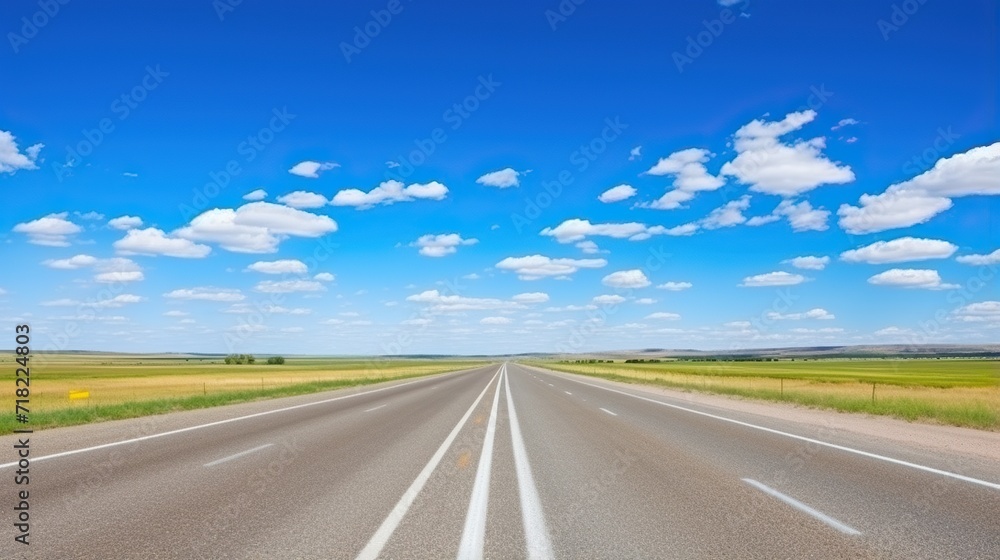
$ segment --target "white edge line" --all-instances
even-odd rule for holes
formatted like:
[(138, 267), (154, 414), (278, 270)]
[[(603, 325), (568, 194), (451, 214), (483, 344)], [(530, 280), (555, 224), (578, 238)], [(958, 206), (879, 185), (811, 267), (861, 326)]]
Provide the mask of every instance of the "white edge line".
[[(423, 382), (444, 377), (444, 375), (432, 375), (427, 377), (376, 389), (331, 398), (252, 414), (178, 429), (160, 433), (114, 442), (32, 458), (32, 462), (47, 460), (133, 443), (139, 442), (229, 423), (268, 415), (327, 403), (393, 389), (416, 383)], [(16, 466), (19, 462), (0, 463), (0, 469)], [(446, 374), (461, 373), (474, 370), (462, 370)]]
[(388, 405), (387, 404), (383, 404), (363, 411), (364, 412), (370, 412), (384, 407)]
[(658, 404), (679, 410), (783, 436), (862, 456), (943, 476), (995, 489), (1000, 491), (1000, 484), (987, 481), (906, 461), (823, 441), (733, 419), (664, 402), (619, 390), (578, 380), (568, 376), (556, 375), (560, 378), (608, 391)]
[(572, 395), (572, 393), (568, 391), (564, 391), (564, 393), (568, 395)]
[(608, 414), (613, 416), (617, 416), (617, 414), (605, 408), (601, 407), (600, 410)]
[(360, 560), (375, 560), (379, 555), (415, 499), (443, 457), (474, 410), (500, 373), (500, 368), (453, 429), (391, 511), (356, 558)]
[(528, 458), (527, 453), (511, 395), (509, 377), (508, 372), (505, 387), (515, 466), (517, 476), (522, 516), (522, 523), (525, 534), (527, 552), (529, 560), (542, 560), (554, 557), (541, 503), (533, 477)]
[(461, 560), (474, 560), (483, 558), (487, 515), (488, 510), (489, 490), (499, 400), (506, 373), (505, 364), (501, 371), (490, 413), (482, 450), (477, 468), (472, 491), (461, 537), (457, 558)]
[(263, 445), (228, 456), (202, 465), (205, 467), (212, 467), (222, 463), (224, 463), (267, 448), (272, 446), (272, 443), (268, 443)]
[(802, 512), (807, 514), (845, 534), (856, 536), (863, 533), (795, 499), (769, 487), (755, 480), (747, 478), (742, 478), (744, 482)]

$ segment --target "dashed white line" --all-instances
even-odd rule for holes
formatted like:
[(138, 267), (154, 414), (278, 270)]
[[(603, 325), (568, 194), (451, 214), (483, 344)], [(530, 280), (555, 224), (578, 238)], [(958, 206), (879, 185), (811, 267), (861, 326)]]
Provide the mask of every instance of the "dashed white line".
[(605, 408), (601, 407), (600, 410), (608, 414), (613, 416), (617, 416), (617, 414)]
[(714, 419), (818, 445), (890, 463), (995, 489), (1000, 491), (1000, 483), (995, 483), (956, 473), (905, 461), (882, 455), (782, 431), (730, 418), (664, 402), (650, 398), (611, 388), (560, 375), (559, 377), (566, 380), (660, 405)]
[(572, 395), (572, 393), (568, 391), (564, 391), (564, 393), (568, 395)]
[(472, 413), (499, 375), (501, 367), (459, 421), (411, 485), (406, 491), (357, 557), (358, 560), (375, 560), (379, 555), (423, 487)]
[(807, 505), (795, 499), (769, 487), (753, 479), (744, 478), (743, 481), (771, 496), (774, 497), (798, 510), (803, 512), (832, 527), (843, 533), (854, 536), (862, 534), (861, 532)]
[(482, 450), (477, 468), (474, 483), (457, 556), (458, 560), (478, 560), (483, 558), (485, 539), (486, 522), (489, 497), (489, 487), (496, 426), (497, 413), (501, 388), (504, 383), (506, 372), (506, 364), (501, 367), (501, 372), (491, 409)]
[(522, 523), (525, 534), (526, 546), (529, 560), (544, 560), (554, 557), (541, 503), (533, 477), (519, 425), (510, 390), (509, 375), (507, 373), (506, 392), (506, 398), (510, 425), (522, 516)]
[(211, 467), (236, 459), (267, 448), (272, 446), (272, 443), (268, 443), (263, 445), (228, 456), (202, 465), (205, 467)]
[(383, 404), (363, 411), (364, 412), (370, 412), (384, 407), (388, 405), (387, 404)]

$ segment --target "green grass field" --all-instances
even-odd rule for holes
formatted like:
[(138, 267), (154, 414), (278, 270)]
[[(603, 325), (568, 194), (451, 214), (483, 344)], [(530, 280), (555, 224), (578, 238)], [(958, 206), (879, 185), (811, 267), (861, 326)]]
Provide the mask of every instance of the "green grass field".
[[(134, 417), (340, 388), (470, 368), (484, 363), (466, 360), (375, 360), (320, 358), (288, 358), (284, 365), (265, 365), (261, 360), (252, 365), (225, 365), (220, 358), (180, 358), (167, 356), (81, 355), (57, 354), (31, 356), (30, 428), (38, 429)], [(17, 365), (12, 354), (0, 355), (0, 368), (9, 372), (10, 391), (4, 391), (3, 405), (9, 414), (0, 415), (0, 434), (10, 433), (19, 426), (14, 418), (15, 398), (14, 376)], [(70, 399), (70, 392), (85, 392), (90, 395), (84, 399)]]
[(600, 377), (618, 381), (665, 386), (690, 391), (698, 391), (793, 403), (820, 408), (891, 416), (911, 421), (932, 422), (1000, 431), (1000, 361), (981, 359), (837, 359), (805, 360), (765, 362), (664, 361), (659, 363), (586, 363), (540, 362), (535, 365), (563, 371)]

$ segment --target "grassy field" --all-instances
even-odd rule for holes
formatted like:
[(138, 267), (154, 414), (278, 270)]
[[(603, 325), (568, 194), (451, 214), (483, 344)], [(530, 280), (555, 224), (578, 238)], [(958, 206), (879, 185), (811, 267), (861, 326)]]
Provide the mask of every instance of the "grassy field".
[[(433, 374), (473, 367), (484, 362), (453, 360), (375, 360), (319, 358), (288, 358), (284, 365), (265, 365), (261, 360), (252, 365), (225, 365), (220, 358), (181, 358), (165, 356), (87, 355), (60, 355), (32, 356), (29, 364), (31, 368), (30, 422), (33, 429), (38, 429), (133, 417), (311, 392)], [(0, 415), (0, 434), (6, 434), (18, 427), (14, 417), (14, 355), (0, 355), (0, 370), (9, 372), (10, 391), (3, 391), (2, 407), (12, 413)], [(70, 400), (70, 392), (88, 392), (89, 398)]]
[(770, 362), (727, 362), (665, 361), (658, 363), (585, 363), (545, 362), (536, 365), (562, 371), (585, 374), (625, 382), (658, 385), (692, 391), (699, 391), (794, 403), (814, 407), (891, 416), (911, 421), (927, 421), (996, 431), (1000, 430), (1000, 361), (969, 359), (922, 359), (806, 360), (799, 359)]

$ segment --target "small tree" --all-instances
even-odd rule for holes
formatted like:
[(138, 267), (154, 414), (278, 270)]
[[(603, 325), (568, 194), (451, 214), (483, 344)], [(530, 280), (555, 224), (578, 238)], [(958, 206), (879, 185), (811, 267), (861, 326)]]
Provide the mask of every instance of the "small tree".
[(280, 365), (285, 363), (285, 359), (281, 356), (272, 356), (267, 359), (266, 363), (270, 365)]

